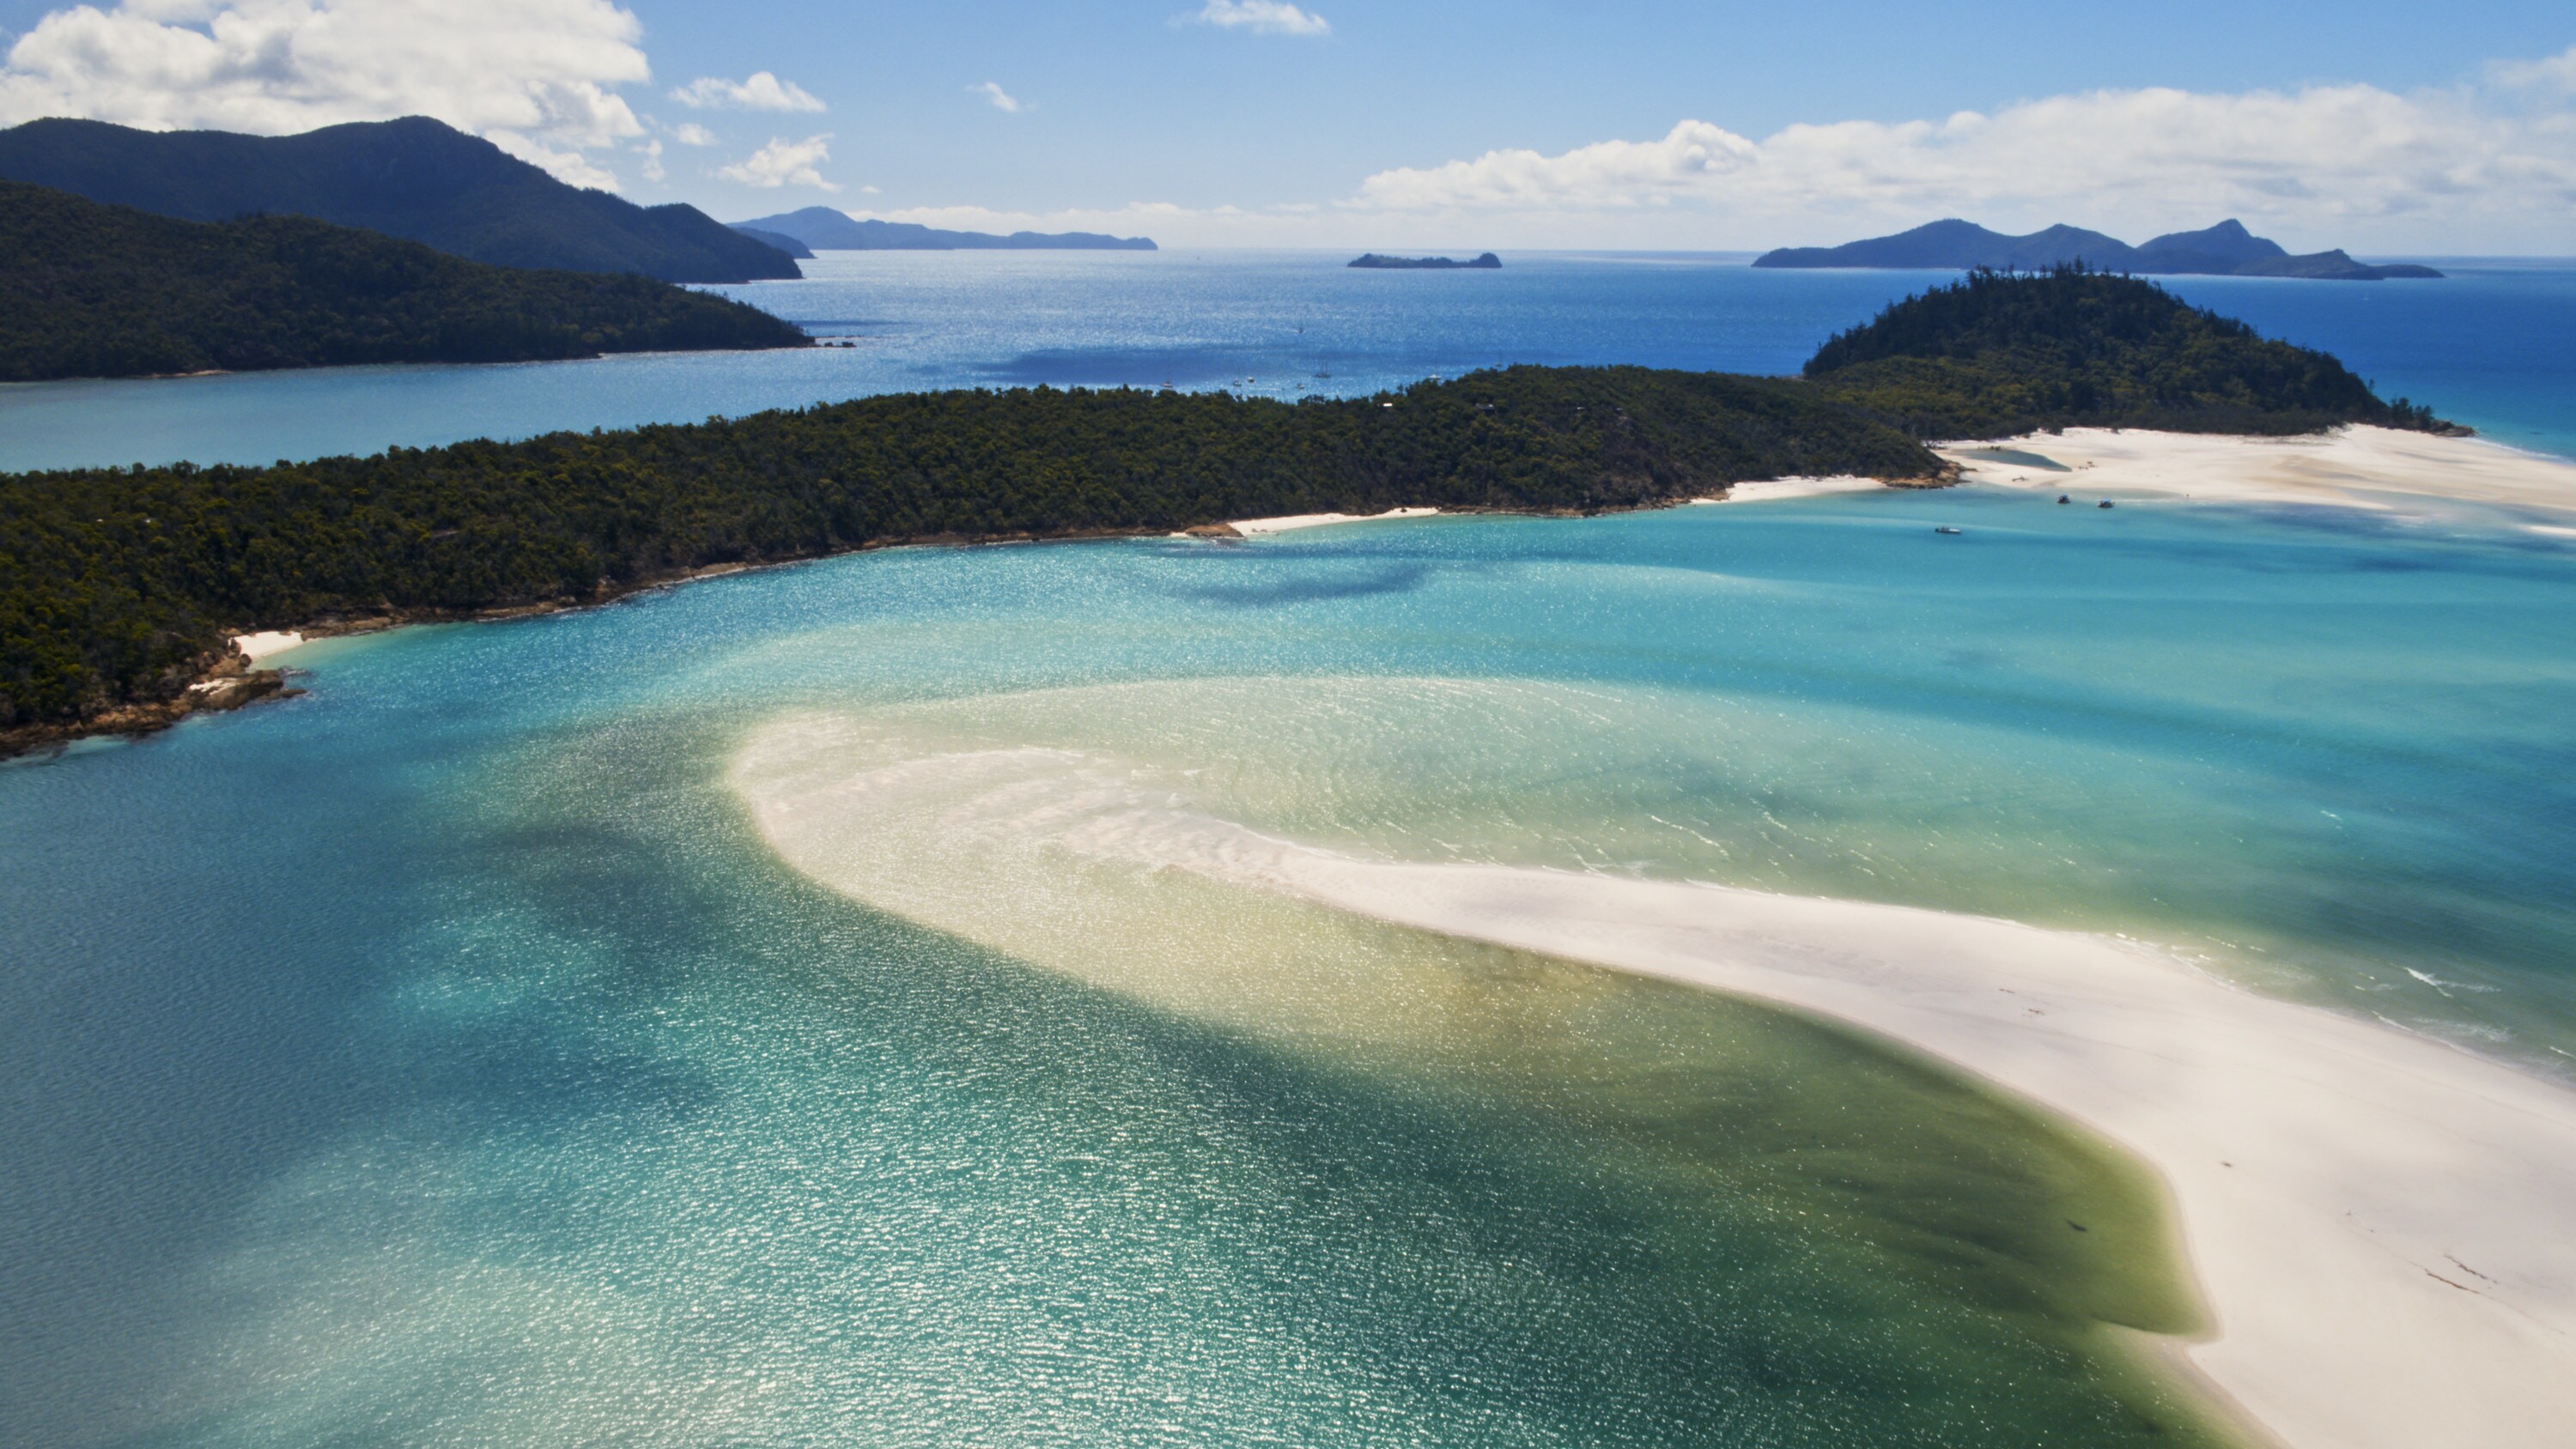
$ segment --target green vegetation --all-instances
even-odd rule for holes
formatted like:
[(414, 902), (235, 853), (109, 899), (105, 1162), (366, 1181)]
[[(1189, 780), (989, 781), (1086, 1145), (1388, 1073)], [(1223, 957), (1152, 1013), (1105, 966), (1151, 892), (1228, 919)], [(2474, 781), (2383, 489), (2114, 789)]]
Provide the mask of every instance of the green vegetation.
[(1736, 480), (1804, 473), (1928, 476), (1939, 461), (1905, 436), (1822, 403), (1795, 382), (1641, 370), (1511, 368), (1374, 398), (1289, 404), (1214, 394), (1034, 390), (898, 395), (706, 423), (456, 446), (261, 468), (181, 466), (0, 476), (0, 727), (86, 717), (115, 704), (172, 696), (230, 630), (298, 625), (322, 616), (441, 612), (599, 597), (699, 566), (813, 556), (895, 539), (1177, 529), (1227, 518), (1416, 505), (1593, 511), (1688, 498)]
[(611, 193), (574, 187), (480, 139), (425, 116), (332, 126), (293, 136), (251, 136), (218, 131), (147, 131), (90, 120), (44, 119), (0, 131), (0, 178), (67, 191), (100, 202), (187, 220), (221, 222), (255, 214), (297, 215), (417, 241), (449, 254), (494, 265), (648, 276), (671, 282), (724, 283), (800, 277), (794, 259), (681, 203), (642, 208)]
[[(1139, 391), (969, 391), (887, 396), (737, 419), (246, 468), (184, 466), (0, 476), (0, 730), (35, 731), (173, 698), (219, 655), (226, 633), (353, 617), (428, 617), (601, 598), (701, 567), (817, 556), (879, 543), (1172, 530), (1242, 517), (1402, 506), (1584, 512), (1673, 502), (1744, 480), (1806, 473), (1926, 479), (1942, 467), (1914, 438), (1986, 436), (2079, 424), (2281, 434), (2355, 422), (2440, 430), (2427, 408), (2383, 402), (2330, 356), (2262, 338), (2144, 282), (2067, 268), (2034, 276), (1984, 272), (1903, 302), (1825, 344), (1798, 381), (1622, 368), (1509, 368), (1366, 399), (1280, 401)], [(60, 323), (57, 349), (103, 351), (117, 336), (156, 337), (158, 308), (232, 318), (252, 337), (363, 339), (370, 335), (328, 311), (284, 312), (256, 280), (228, 293), (216, 274), (294, 256), (321, 277), (454, 276), (450, 307), (424, 306), (448, 339), (570, 336), (509, 315), (532, 297), (671, 299), (729, 308), (640, 281), (499, 272), (307, 221), (254, 220), (216, 229), (112, 212), (119, 225), (177, 228), (223, 259), (173, 279), (116, 325)], [(155, 356), (120, 368), (176, 369), (193, 359)]]
[(413, 361), (480, 362), (571, 358), (620, 351), (807, 346), (801, 329), (757, 309), (637, 276), (509, 269), (460, 260), (422, 245), (299, 217), (258, 217), (214, 225), (179, 221), (30, 185), (0, 182), (0, 381)]
[(1876, 319), (1831, 338), (1804, 367), (1804, 375), (1828, 396), (1922, 438), (1996, 437), (2045, 428), (2113, 426), (2204, 432), (2291, 434), (2356, 422), (2433, 431), (2447, 429), (2426, 407), (2377, 399), (2367, 384), (2326, 353), (2261, 338), (2245, 324), (2187, 304), (2149, 282), (2067, 266), (2032, 275), (1974, 271), (1960, 281), (1889, 306)]

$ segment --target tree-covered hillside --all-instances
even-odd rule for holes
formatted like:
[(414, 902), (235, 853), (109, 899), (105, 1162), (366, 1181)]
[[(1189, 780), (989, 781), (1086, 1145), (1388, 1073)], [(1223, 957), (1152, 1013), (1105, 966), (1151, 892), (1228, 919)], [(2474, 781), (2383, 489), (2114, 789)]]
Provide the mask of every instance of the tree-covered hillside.
[(1932, 475), (1939, 461), (1906, 436), (1828, 404), (1794, 381), (1640, 370), (1512, 368), (1369, 399), (1284, 403), (1211, 394), (1027, 391), (897, 395), (701, 424), (454, 446), (264, 468), (178, 467), (0, 476), (0, 727), (85, 718), (115, 704), (174, 696), (229, 631), (298, 625), (330, 615), (412, 614), (598, 598), (697, 566), (814, 556), (892, 539), (1165, 530), (1241, 517), (1414, 506), (1586, 511), (1685, 499), (1739, 480), (1794, 474)]
[(495, 265), (649, 276), (672, 282), (727, 283), (801, 276), (793, 258), (682, 203), (642, 208), (611, 193), (574, 187), (482, 140), (426, 116), (339, 125), (291, 136), (256, 136), (217, 131), (148, 131), (91, 120), (50, 118), (0, 130), (0, 177), (185, 220), (221, 222), (252, 214), (299, 215), (421, 242), (446, 253)]
[(460, 260), (414, 243), (298, 217), (263, 217), (211, 225), (179, 221), (34, 186), (0, 182), (0, 381), (412, 361), (480, 362), (555, 359), (622, 351), (793, 347), (809, 342), (799, 328), (754, 308), (637, 276), (509, 269)]
[(2261, 338), (2248, 325), (2184, 303), (2151, 282), (2063, 266), (2037, 275), (1978, 272), (1887, 307), (1874, 320), (1832, 337), (1806, 364), (1803, 375), (1827, 395), (1921, 437), (1991, 437), (2051, 426), (2132, 426), (2180, 431), (2287, 434), (2358, 422), (2427, 430), (2444, 427), (2426, 408), (2380, 401), (2367, 384), (2327, 353)]

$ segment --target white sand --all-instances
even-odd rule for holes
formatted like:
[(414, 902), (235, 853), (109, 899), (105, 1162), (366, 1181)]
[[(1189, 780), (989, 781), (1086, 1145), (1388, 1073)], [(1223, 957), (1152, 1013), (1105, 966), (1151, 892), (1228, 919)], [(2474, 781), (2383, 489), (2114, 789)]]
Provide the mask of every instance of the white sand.
[[(2328, 434), (2286, 439), (2073, 428), (2061, 434), (2033, 434), (1995, 444), (1949, 444), (1935, 449), (1975, 482), (2074, 495), (2087, 503), (2106, 494), (2156, 494), (2228, 503), (2302, 504), (2359, 508), (2424, 517), (2457, 516), (2462, 507), (2537, 531), (2554, 532), (2576, 517), (2576, 463), (2472, 438), (2445, 437), (2374, 427), (2347, 427)], [(1994, 447), (2044, 458), (2068, 470), (2057, 471), (1993, 454)]]
[(295, 631), (268, 631), (234, 636), (231, 641), (234, 648), (254, 664), (267, 657), (301, 645), (306, 642), (305, 635)]
[(2189, 1253), (2219, 1324), (2215, 1340), (2186, 1347), (2189, 1360), (2264, 1425), (2298, 1449), (2508, 1449), (2576, 1444), (2576, 1093), (2400, 1031), (2236, 990), (2176, 961), (2118, 942), (1924, 910), (1516, 868), (1362, 862), (1245, 835), (1224, 848), (1222, 874), (1375, 918), (1691, 982), (1816, 1011), (1902, 1040), (2086, 1124), (2158, 1167), (2174, 1191)]
[[(1055, 748), (846, 759), (816, 750), (811, 726), (787, 722), (755, 738), (733, 772), (768, 840), (790, 864), (865, 900), (1014, 949), (1030, 923), (995, 927), (993, 902), (1035, 890), (1048, 861), (1092, 860), (1150, 872), (1175, 870), (1391, 922), (1703, 985), (1820, 1013), (1911, 1045), (2091, 1127), (2161, 1170), (2216, 1325), (2215, 1337), (2180, 1349), (2216, 1387), (2295, 1449), (2563, 1449), (2576, 1439), (2576, 1092), (2396, 1029), (2241, 991), (2155, 951), (2117, 941), (1935, 911), (1527, 868), (1366, 860), (1267, 837), (1136, 783), (1126, 767)], [(923, 889), (921, 860), (946, 849), (964, 850), (963, 887)]]
[(1701, 503), (1771, 501), (1851, 492), (1880, 490), (1888, 486), (1878, 479), (1846, 475), (1817, 477), (1789, 477), (1777, 479), (1741, 482), (1731, 485), (1724, 497), (1694, 500)]
[(1341, 513), (1327, 513), (1232, 521), (1231, 526), (1240, 534), (1250, 537), (1343, 523), (1419, 517), (1435, 515), (1440, 511), (1433, 507), (1399, 507), (1377, 515), (1353, 515)]

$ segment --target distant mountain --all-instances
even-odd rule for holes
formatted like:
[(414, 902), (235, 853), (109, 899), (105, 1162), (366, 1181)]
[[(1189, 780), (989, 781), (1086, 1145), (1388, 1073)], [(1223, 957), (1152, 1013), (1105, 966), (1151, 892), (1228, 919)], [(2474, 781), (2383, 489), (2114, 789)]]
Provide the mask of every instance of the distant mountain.
[(104, 202), (194, 221), (224, 221), (254, 213), (300, 215), (413, 240), (459, 257), (497, 265), (643, 275), (673, 282), (736, 282), (799, 277), (793, 258), (681, 204), (644, 208), (605, 192), (575, 188), (481, 140), (425, 117), (342, 125), (282, 138), (215, 132), (151, 132), (84, 120), (42, 119), (0, 132), (0, 178), (45, 186)]
[(813, 252), (806, 244), (791, 236), (735, 223), (729, 229), (774, 248), (797, 260), (813, 259)]
[(1372, 253), (1365, 254), (1346, 265), (1351, 268), (1415, 270), (1472, 269), (1498, 269), (1503, 265), (1496, 253), (1486, 252), (1471, 261), (1463, 262), (1447, 257), (1405, 258)]
[(733, 224), (737, 230), (753, 229), (791, 237), (816, 250), (978, 250), (987, 249), (1040, 250), (1158, 250), (1150, 238), (1124, 238), (1085, 232), (1048, 234), (1026, 231), (1006, 235), (937, 229), (918, 224), (856, 219), (834, 208), (818, 206)]
[(773, 348), (809, 345), (800, 328), (746, 305), (642, 277), (495, 267), (450, 256), (416, 243), (300, 217), (266, 216), (214, 224), (182, 221), (25, 184), (0, 182), (0, 381), (418, 361), (482, 362), (555, 359), (623, 351)]
[(2374, 266), (2357, 262), (2340, 250), (2294, 257), (2273, 241), (2254, 236), (2233, 218), (2201, 231), (2167, 234), (2136, 248), (2099, 232), (2059, 224), (2025, 236), (2009, 236), (1963, 220), (1946, 219), (1891, 236), (1858, 241), (1831, 248), (1783, 248), (1761, 255), (1752, 265), (1763, 268), (1989, 269), (2032, 271), (2078, 262), (2093, 270), (2143, 275), (2208, 274), (2347, 280), (2440, 277), (2438, 270), (2407, 264)]

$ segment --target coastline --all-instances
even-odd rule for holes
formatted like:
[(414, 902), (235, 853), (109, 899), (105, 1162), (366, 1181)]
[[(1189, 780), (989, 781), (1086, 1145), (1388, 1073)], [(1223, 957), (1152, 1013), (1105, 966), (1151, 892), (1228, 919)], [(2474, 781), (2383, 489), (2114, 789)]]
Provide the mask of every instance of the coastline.
[(1992, 441), (1935, 443), (1934, 450), (1970, 481), (2035, 492), (2130, 493), (2225, 504), (2343, 507), (2403, 518), (2452, 518), (2502, 524), (2541, 534), (2561, 534), (2576, 521), (2576, 462), (2479, 439), (2354, 425), (2319, 434), (2267, 437), (2077, 428)]
[[(2576, 1240), (2564, 1231), (2566, 1204), (2576, 1200), (2576, 1091), (2403, 1030), (2245, 991), (2135, 942), (1918, 908), (1531, 867), (1365, 859), (1272, 837), (1135, 785), (1120, 763), (1051, 748), (902, 751), (835, 764), (834, 728), (790, 720), (755, 734), (729, 772), (769, 847), (790, 867), (851, 897), (1019, 955), (1046, 930), (978, 903), (1001, 863), (1085, 860), (1120, 871), (1175, 872), (1372, 920), (1700, 986), (1831, 1019), (1935, 1059), (2116, 1144), (2161, 1177), (2209, 1318), (2205, 1339), (2135, 1338), (2251, 1426), (2297, 1449), (2413, 1449), (2430, 1443), (2548, 1449), (2576, 1419)], [(923, 829), (961, 840), (969, 889), (963, 901), (925, 883)], [(1039, 896), (1074, 885), (1025, 881)]]

